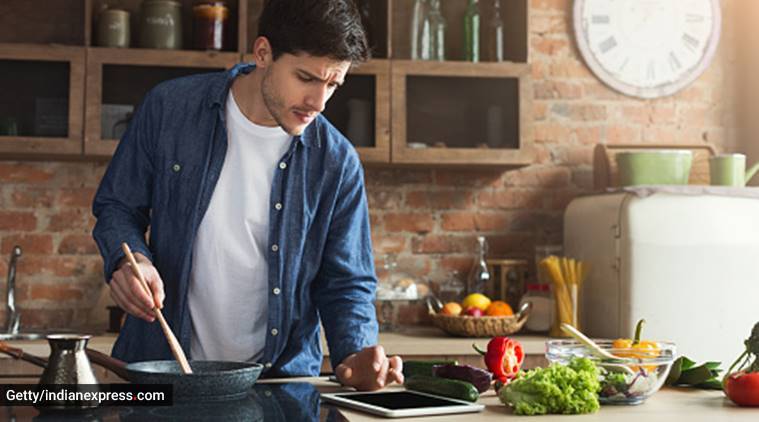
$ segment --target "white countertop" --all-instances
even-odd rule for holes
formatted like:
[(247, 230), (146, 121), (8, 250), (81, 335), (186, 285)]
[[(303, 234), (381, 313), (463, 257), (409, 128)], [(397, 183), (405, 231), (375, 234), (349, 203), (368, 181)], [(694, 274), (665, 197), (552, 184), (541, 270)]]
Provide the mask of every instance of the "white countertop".
[[(432, 416), (401, 419), (405, 422), (459, 422), (463, 420), (494, 421), (512, 420), (516, 418), (527, 420), (575, 421), (634, 422), (667, 422), (686, 421), (690, 422), (755, 421), (759, 420), (759, 408), (744, 408), (734, 405), (720, 391), (673, 388), (664, 388), (640, 405), (634, 406), (602, 406), (599, 412), (586, 415), (563, 415), (529, 416), (518, 417), (512, 414), (508, 407), (500, 403), (492, 389), (481, 396), (479, 403), (485, 404), (485, 410), (480, 413), (462, 415)], [(343, 408), (339, 410), (350, 422), (376, 421), (388, 419)], [(339, 387), (323, 378), (307, 378), (301, 379), (315, 384), (320, 392), (338, 392)], [(297, 380), (283, 380), (289, 382)], [(387, 388), (401, 388), (396, 386)]]

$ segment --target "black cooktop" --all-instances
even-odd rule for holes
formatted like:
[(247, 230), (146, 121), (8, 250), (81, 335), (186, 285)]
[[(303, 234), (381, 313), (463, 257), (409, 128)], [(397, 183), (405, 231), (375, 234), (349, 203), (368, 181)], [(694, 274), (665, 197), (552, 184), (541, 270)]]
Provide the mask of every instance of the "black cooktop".
[(172, 406), (156, 407), (101, 407), (87, 412), (47, 412), (41, 413), (32, 407), (8, 407), (0, 410), (0, 420), (19, 421), (31, 420), (36, 421), (198, 421), (267, 421), (339, 422), (347, 420), (334, 406), (321, 403), (319, 391), (312, 385), (307, 383), (285, 383), (283, 384), (259, 384), (254, 386), (250, 395), (241, 400), (212, 403), (176, 403)]

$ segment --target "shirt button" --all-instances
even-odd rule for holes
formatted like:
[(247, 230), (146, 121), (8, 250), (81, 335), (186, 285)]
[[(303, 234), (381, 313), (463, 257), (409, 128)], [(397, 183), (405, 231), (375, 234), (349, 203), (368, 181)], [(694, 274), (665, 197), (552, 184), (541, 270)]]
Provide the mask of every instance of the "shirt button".
[(281, 162), (279, 165), (279, 168), (283, 170), (286, 169), (287, 165), (285, 162)]
[(279, 295), (281, 291), (280, 290), (280, 289), (275, 287), (272, 291), (274, 295)]
[(275, 205), (275, 209), (277, 210), (281, 210), (282, 208), (282, 204), (280, 203), (276, 203)]
[(270, 362), (266, 362), (264, 366), (266, 367), (264, 368), (268, 368), (267, 369), (272, 367), (272, 363)]
[(273, 252), (277, 252), (278, 250), (279, 249), (277, 244), (273, 244), (271, 248)]
[(175, 172), (179, 172), (181, 169), (181, 165), (179, 164), (175, 164), (172, 166), (172, 170)]
[(264, 395), (267, 397), (271, 397), (272, 393), (271, 392), (267, 390), (267, 391), (264, 392)]
[(271, 331), (271, 335), (273, 336), (277, 336), (278, 332), (279, 331), (275, 328), (274, 327)]

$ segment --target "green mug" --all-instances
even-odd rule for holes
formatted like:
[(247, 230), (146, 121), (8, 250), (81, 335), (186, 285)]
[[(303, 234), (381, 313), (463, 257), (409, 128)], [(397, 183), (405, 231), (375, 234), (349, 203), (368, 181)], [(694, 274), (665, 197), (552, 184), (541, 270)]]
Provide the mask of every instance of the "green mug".
[(746, 156), (743, 154), (724, 154), (709, 158), (710, 174), (710, 184), (716, 186), (723, 186), (744, 187), (749, 180), (759, 171), (759, 163), (755, 164), (746, 172)]

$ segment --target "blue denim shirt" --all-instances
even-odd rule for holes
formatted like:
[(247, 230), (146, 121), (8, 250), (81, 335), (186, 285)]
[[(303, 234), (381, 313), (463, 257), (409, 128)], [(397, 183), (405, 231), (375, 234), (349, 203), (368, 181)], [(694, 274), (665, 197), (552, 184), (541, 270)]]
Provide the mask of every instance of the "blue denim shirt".
[[(373, 303), (376, 283), (371, 244), (368, 211), (361, 164), (353, 146), (320, 114), (293, 142), (276, 167), (270, 198), (268, 332), (276, 328), (277, 335), (268, 334), (263, 358), (268, 376), (317, 375), (323, 359), (318, 331), (320, 319), (325, 330), (333, 368), (347, 356), (377, 342), (377, 322)], [(249, 64), (240, 64), (228, 71), (186, 77), (161, 83), (147, 94), (116, 150), (95, 197), (92, 211), (97, 219), (93, 235), (103, 257), (106, 282), (123, 256), (121, 242), (151, 259), (162, 278), (166, 295), (163, 312), (185, 351), (189, 354), (192, 331), (188, 305), (188, 295), (193, 243), (223, 166), (227, 143), (224, 106), (233, 78), (254, 68)], [(150, 323), (128, 316), (112, 352), (115, 357), (129, 362), (173, 358), (158, 322)], [(145, 235), (149, 226), (149, 242)]]

